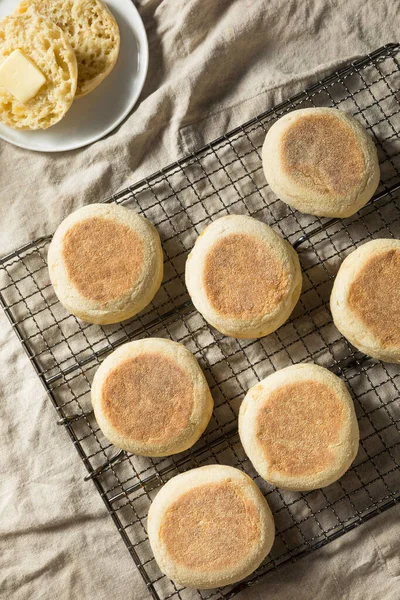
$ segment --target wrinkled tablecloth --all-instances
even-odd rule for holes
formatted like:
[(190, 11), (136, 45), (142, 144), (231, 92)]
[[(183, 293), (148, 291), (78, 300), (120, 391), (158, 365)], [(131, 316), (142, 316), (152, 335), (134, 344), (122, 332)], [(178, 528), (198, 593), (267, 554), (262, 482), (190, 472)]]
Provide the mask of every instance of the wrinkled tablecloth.
[[(150, 64), (147, 80), (134, 113), (115, 131), (105, 139), (85, 149), (54, 155), (24, 151), (0, 141), (0, 255), (31, 239), (52, 232), (63, 217), (81, 205), (100, 200), (182, 156), (296, 92), (311, 81), (343, 63), (399, 38), (399, 0), (138, 0), (137, 4), (149, 36)], [(56, 426), (56, 415), (3, 313), (0, 317), (1, 353), (0, 390), (2, 407), (0, 425), (0, 597), (5, 600), (93, 600), (146, 599), (150, 597), (115, 527), (93, 485), (82, 481), (86, 472), (65, 431)], [(304, 559), (268, 574), (260, 585), (240, 593), (240, 599), (398, 600), (400, 596), (399, 520), (400, 512), (397, 506)]]

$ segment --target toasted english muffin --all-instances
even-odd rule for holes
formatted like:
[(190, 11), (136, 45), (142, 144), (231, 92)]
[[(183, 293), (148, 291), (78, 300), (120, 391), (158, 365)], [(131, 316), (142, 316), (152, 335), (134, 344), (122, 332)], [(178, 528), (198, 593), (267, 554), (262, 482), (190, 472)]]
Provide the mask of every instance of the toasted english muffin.
[(290, 112), (274, 123), (267, 133), (262, 151), (262, 159), (265, 176), (271, 188), (280, 199), (301, 212), (319, 216), (344, 218), (352, 215), (368, 202), (373, 195), (379, 183), (380, 173), (376, 148), (370, 136), (356, 119), (338, 110), (329, 108), (307, 108)]
[(248, 391), (241, 405), (239, 415), (239, 435), (245, 451), (259, 474), (267, 481), (279, 487), (295, 491), (307, 491), (327, 486), (337, 480), (347, 471), (357, 454), (359, 442), (359, 431), (352, 398), (344, 382), (328, 370), (313, 364), (299, 364), (282, 369), (267, 377)]
[(200, 366), (191, 352), (182, 345), (167, 339), (150, 338), (126, 343), (106, 358), (97, 371), (92, 384), (91, 395), (96, 420), (107, 439), (120, 448), (145, 456), (166, 456), (186, 450), (197, 441), (205, 429), (211, 417), (213, 406), (212, 396)]
[(330, 300), (330, 305), (335, 325), (344, 336), (359, 350), (372, 357), (391, 363), (400, 363), (400, 240), (390, 239), (376, 239), (364, 244), (347, 256), (343, 262), (335, 279)]
[(274, 331), (287, 320), (299, 299), (302, 283), (302, 275), (298, 257), (292, 246), (269, 226), (251, 217), (240, 215), (230, 215), (218, 219), (208, 226), (198, 238), (187, 260), (185, 274), (188, 291), (196, 308), (210, 324), (222, 333), (239, 338), (255, 338), (264, 336)]
[(163, 274), (163, 255), (159, 236), (155, 228), (148, 220), (129, 209), (113, 204), (105, 204), (88, 205), (72, 213), (61, 223), (53, 237), (48, 253), (48, 263), (50, 278), (57, 296), (64, 307), (76, 316), (87, 322), (102, 324), (116, 323), (135, 315), (149, 304), (160, 287)]
[(162, 572), (178, 584), (203, 589), (217, 587), (234, 583), (251, 574), (268, 554), (274, 541), (274, 521), (267, 502), (256, 485), (245, 473), (229, 466), (211, 465), (191, 470), (176, 476), (165, 484), (151, 505), (148, 517), (148, 536), (155, 558)]

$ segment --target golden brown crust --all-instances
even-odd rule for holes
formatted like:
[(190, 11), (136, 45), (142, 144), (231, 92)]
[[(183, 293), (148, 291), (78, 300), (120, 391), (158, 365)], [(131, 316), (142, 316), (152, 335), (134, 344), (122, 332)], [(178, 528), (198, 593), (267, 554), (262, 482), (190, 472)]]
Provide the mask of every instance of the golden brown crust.
[(314, 114), (299, 116), (283, 135), (281, 149), (282, 168), (290, 178), (301, 185), (311, 188), (323, 194), (344, 195), (363, 183), (366, 168), (364, 154), (354, 131), (345, 122), (330, 114)]
[(287, 293), (288, 285), (288, 278), (282, 265), (276, 258), (267, 245), (251, 235), (234, 233), (221, 238), (211, 249), (206, 256), (203, 274), (203, 281), (207, 297), (214, 309), (221, 315), (227, 317), (249, 319), (258, 315), (264, 311), (270, 313), (277, 307)]
[(188, 426), (193, 408), (193, 386), (190, 376), (172, 360), (159, 353), (145, 353), (123, 362), (111, 371), (104, 383), (102, 393), (102, 410), (105, 417), (114, 429), (122, 436), (141, 442), (167, 441), (176, 436)]
[(62, 253), (68, 277), (73, 285), (83, 297), (97, 301), (103, 305), (122, 296), (132, 288), (139, 277), (143, 266), (143, 243), (138, 234), (127, 226), (117, 222), (99, 217), (93, 217), (77, 223), (67, 231), (64, 237)]
[(348, 294), (348, 306), (375, 336), (383, 347), (400, 347), (400, 249), (390, 249), (372, 256), (363, 266), (351, 285)]
[(328, 385), (310, 380), (282, 386), (267, 395), (264, 400), (257, 419), (256, 437), (259, 441), (271, 470), (289, 476), (311, 475), (326, 468), (336, 458), (330, 448), (339, 442), (345, 416), (345, 410), (342, 402)]
[(260, 534), (260, 522), (256, 506), (243, 495), (238, 484), (228, 480), (217, 484), (213, 483), (192, 489), (183, 494), (171, 504), (161, 522), (160, 537), (171, 559), (178, 565), (197, 571), (205, 571), (209, 573), (233, 567), (245, 557), (258, 542)]

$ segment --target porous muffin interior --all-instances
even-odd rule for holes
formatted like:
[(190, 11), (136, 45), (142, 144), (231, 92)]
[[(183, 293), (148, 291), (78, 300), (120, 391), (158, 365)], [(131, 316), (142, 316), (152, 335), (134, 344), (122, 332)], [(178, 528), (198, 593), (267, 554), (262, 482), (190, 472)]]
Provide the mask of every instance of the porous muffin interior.
[(23, 0), (17, 8), (17, 14), (27, 14), (38, 13), (53, 21), (65, 32), (76, 55), (78, 66), (78, 73), (77, 96), (82, 96), (94, 89), (113, 68), (118, 56), (120, 41), (118, 26), (114, 18), (104, 3), (99, 0)]
[(27, 102), (23, 104), (4, 88), (0, 87), (0, 121), (15, 129), (27, 130), (46, 129), (55, 124), (64, 116), (71, 105), (75, 95), (77, 80), (77, 67), (75, 55), (64, 33), (51, 21), (39, 16), (10, 16), (0, 21), (0, 64), (16, 49), (20, 50), (38, 67), (45, 77), (46, 81), (37, 94)]

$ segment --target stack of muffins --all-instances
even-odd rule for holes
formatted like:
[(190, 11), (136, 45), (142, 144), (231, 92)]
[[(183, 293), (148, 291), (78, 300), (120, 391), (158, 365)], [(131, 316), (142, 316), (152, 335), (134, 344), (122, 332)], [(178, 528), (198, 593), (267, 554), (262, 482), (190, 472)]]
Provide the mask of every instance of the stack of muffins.
[[(252, 480), (244, 473), (229, 466), (213, 465), (191, 470), (172, 478), (157, 495), (148, 513), (148, 537), (161, 570), (177, 583), (202, 589), (233, 583), (250, 574), (270, 551), (274, 538), (274, 521), (266, 500)], [(358, 451), (359, 431), (352, 398), (344, 382), (325, 368), (309, 363), (283, 368), (247, 391), (239, 412), (239, 434), (244, 448), (259, 475), (273, 485), (296, 491), (312, 490), (329, 485), (341, 477), (350, 466)], [(183, 346), (170, 340), (149, 338), (125, 344), (107, 357), (96, 372), (92, 388), (92, 400), (96, 419), (105, 436), (119, 448), (149, 457), (172, 455), (189, 448), (202, 436), (212, 414), (213, 402), (207, 382), (194, 356)], [(224, 334), (239, 338), (255, 338), (271, 334), (288, 319), (301, 294), (302, 276), (298, 257), (292, 246), (268, 225), (248, 216), (231, 215), (216, 219), (198, 238), (186, 262), (186, 284), (195, 307), (212, 327)], [(94, 324), (114, 323), (135, 315), (151, 301), (162, 282), (163, 258), (160, 239), (155, 228), (144, 218), (121, 206), (96, 204), (78, 210), (61, 224), (51, 242), (48, 259), (51, 280), (59, 300), (73, 314)], [(293, 111), (275, 123), (266, 136), (262, 156), (265, 175), (273, 191), (284, 201), (301, 211), (320, 216), (349, 217), (367, 203), (379, 183), (379, 167), (375, 145), (356, 119), (336, 110), (323, 108)], [(379, 359), (400, 363), (400, 241), (387, 239), (368, 242), (345, 258), (333, 287), (330, 303), (335, 324), (348, 340), (363, 352)]]
[(96, 88), (111, 72), (118, 58), (120, 43), (120, 36), (118, 26), (112, 14), (101, 0), (23, 0), (13, 14), (0, 21), (0, 121), (12, 128), (22, 130), (46, 129), (58, 123), (65, 115), (75, 99), (85, 96)]

